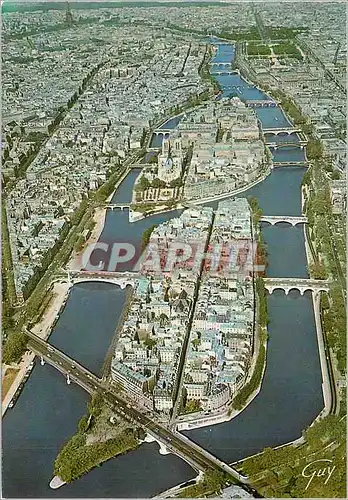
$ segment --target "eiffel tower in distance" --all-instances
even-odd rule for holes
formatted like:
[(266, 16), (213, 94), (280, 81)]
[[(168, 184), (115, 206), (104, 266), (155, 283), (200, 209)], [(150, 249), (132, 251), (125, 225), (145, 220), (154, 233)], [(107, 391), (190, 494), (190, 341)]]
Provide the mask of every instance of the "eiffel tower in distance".
[(69, 27), (72, 26), (73, 22), (73, 17), (70, 9), (70, 5), (68, 0), (66, 2), (66, 23)]

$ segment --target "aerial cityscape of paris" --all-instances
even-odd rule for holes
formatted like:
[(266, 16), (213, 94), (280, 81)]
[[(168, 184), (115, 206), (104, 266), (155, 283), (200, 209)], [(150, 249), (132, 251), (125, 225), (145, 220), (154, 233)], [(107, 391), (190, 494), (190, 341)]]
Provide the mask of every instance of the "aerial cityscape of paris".
[(2, 220), (2, 498), (346, 498), (346, 344), (347, 76), (347, 5), (345, 1), (255, 0), (2, 0)]

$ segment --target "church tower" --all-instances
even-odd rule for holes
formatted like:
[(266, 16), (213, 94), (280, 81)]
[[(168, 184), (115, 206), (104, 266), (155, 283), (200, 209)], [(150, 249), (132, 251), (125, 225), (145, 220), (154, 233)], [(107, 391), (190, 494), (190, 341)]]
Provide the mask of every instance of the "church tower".
[(158, 178), (164, 182), (169, 183), (174, 180), (180, 177), (181, 173), (182, 161), (182, 157), (181, 140), (178, 136), (172, 139), (167, 138), (163, 139), (162, 144), (162, 151), (160, 155), (158, 155)]
[(68, 0), (66, 2), (66, 23), (69, 27), (72, 26), (73, 22), (73, 17), (70, 9), (70, 5)]
[(169, 137), (167, 138), (164, 137), (162, 143), (162, 155), (168, 155), (170, 151), (170, 141)]
[(182, 151), (181, 140), (178, 136), (174, 141), (173, 153), (176, 155), (181, 157), (182, 155)]

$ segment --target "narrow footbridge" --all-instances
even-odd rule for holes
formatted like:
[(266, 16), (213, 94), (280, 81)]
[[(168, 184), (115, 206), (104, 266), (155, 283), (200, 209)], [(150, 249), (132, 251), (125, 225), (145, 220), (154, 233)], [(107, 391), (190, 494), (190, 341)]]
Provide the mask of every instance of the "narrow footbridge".
[(309, 161), (299, 160), (297, 161), (273, 161), (273, 167), (278, 167), (293, 166), (297, 166), (306, 167), (309, 165)]
[(283, 290), (287, 296), (291, 290), (298, 290), (302, 296), (306, 291), (312, 291), (313, 293), (317, 293), (323, 291), (329, 291), (329, 286), (330, 282), (326, 280), (304, 279), (302, 278), (263, 278), (264, 284), (267, 291), (272, 294), (274, 290), (279, 289)]
[(296, 226), (298, 224), (308, 223), (308, 220), (306, 216), (262, 216), (260, 219), (261, 222), (265, 222), (274, 225), (278, 223), (285, 222), (291, 224), (292, 226)]
[(302, 150), (308, 142), (304, 141), (292, 141), (279, 143), (272, 141), (265, 141), (265, 144), (271, 149), (275, 150), (275, 151), (282, 148), (297, 148)]

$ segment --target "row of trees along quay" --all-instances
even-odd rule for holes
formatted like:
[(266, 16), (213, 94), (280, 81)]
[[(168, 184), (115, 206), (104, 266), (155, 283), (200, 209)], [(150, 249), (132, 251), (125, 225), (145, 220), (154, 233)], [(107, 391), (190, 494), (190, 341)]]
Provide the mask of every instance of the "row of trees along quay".
[(141, 244), (141, 251), (144, 251), (148, 244), (150, 240), (151, 235), (153, 231), (156, 227), (156, 225), (152, 225), (143, 232)]
[[(94, 225), (93, 218), (95, 208), (107, 199), (113, 192), (116, 184), (126, 170), (125, 166), (117, 164), (109, 173), (107, 181), (95, 192), (84, 198), (77, 209), (63, 227), (61, 234), (53, 248), (49, 249), (42, 262), (42, 266), (36, 270), (24, 289), (24, 296), (25, 302), (23, 306), (16, 314), (12, 323), (6, 316), (3, 340), (3, 362), (9, 363), (18, 361), (25, 351), (26, 347), (26, 337), (21, 331), (24, 325), (29, 327), (38, 322), (48, 304), (52, 290), (52, 278), (68, 261), (72, 251), (82, 248)], [(14, 302), (10, 302), (10, 297), (6, 296), (7, 311), (13, 313)]]
[[(257, 26), (251, 26), (248, 30), (242, 31), (229, 31), (225, 30), (218, 32), (214, 30), (211, 31), (210, 34), (226, 40), (230, 40), (232, 42), (246, 41), (257, 42), (262, 42), (261, 37)], [(297, 35), (304, 32), (308, 32), (308, 28), (304, 27), (293, 28), (279, 27), (271, 27), (265, 26), (266, 36), (267, 39), (273, 41), (278, 41), (282, 43), (295, 41)]]
[(260, 220), (263, 214), (263, 212), (259, 205), (257, 198), (248, 195), (248, 200), (252, 213), (252, 219), (254, 230), (254, 237), (256, 241), (257, 245), (257, 249), (256, 260), (255, 265), (262, 265), (266, 270), (267, 264), (267, 246), (264, 240), (262, 232), (260, 228)]
[(269, 322), (269, 318), (267, 304), (267, 294), (262, 277), (255, 277), (256, 299), (258, 303), (258, 322), (256, 326), (257, 330), (258, 341), (259, 347), (255, 364), (251, 377), (247, 382), (237, 393), (232, 402), (232, 409), (237, 410), (241, 410), (247, 402), (249, 398), (260, 385), (262, 380), (266, 359), (266, 352), (268, 335), (267, 330), (267, 326)]
[[(256, 333), (258, 348), (255, 364), (251, 377), (232, 399), (232, 404), (229, 413), (233, 410), (241, 410), (245, 405), (249, 398), (260, 385), (265, 367), (267, 342), (268, 337), (267, 328), (269, 320), (267, 301), (267, 294), (262, 276), (254, 276), (254, 293), (256, 306), (257, 316), (254, 326)], [(260, 225), (260, 220), (263, 214), (262, 210), (259, 206), (257, 198), (248, 196), (248, 201), (251, 209), (254, 232), (254, 237), (257, 243), (257, 252), (254, 264), (267, 266), (267, 247), (264, 241)]]
[[(18, 361), (24, 352), (26, 345), (25, 336), (19, 331), (24, 324), (23, 317), (18, 317), (21, 312), (15, 309), (18, 305), (13, 273), (13, 263), (8, 231), (5, 203), (6, 196), (11, 190), (19, 178), (23, 178), (28, 168), (41, 149), (58, 128), (61, 122), (90, 84), (91, 80), (107, 62), (101, 62), (88, 73), (77, 90), (68, 101), (66, 107), (60, 107), (55, 117), (48, 127), (48, 134), (36, 133), (29, 133), (27, 139), (35, 143), (28, 153), (21, 158), (19, 166), (15, 169), (15, 179), (10, 180), (4, 179), (5, 195), (2, 201), (2, 253), (3, 257), (2, 266), (2, 275), (4, 279), (4, 284), (2, 292), (3, 306), (3, 340), (4, 344), (3, 357), (5, 363)], [(34, 275), (29, 280), (23, 292), (23, 299), (27, 300), (41, 280), (50, 265), (51, 261), (58, 258), (58, 251), (72, 228), (78, 225), (86, 208), (84, 199), (69, 221), (64, 224), (59, 238), (54, 246), (50, 249), (44, 257), (40, 268), (35, 269)], [(52, 290), (45, 285), (44, 294), (40, 293), (36, 301), (34, 296), (31, 304), (25, 305), (25, 316), (39, 319), (52, 298)], [(15, 125), (6, 137), (7, 142), (11, 145), (14, 138), (20, 134), (25, 135), (24, 127), (19, 128)], [(4, 156), (5, 161), (9, 153), (5, 149)], [(89, 222), (88, 230), (92, 229), (93, 223)], [(80, 234), (79, 246), (83, 243)]]
[[(333, 230), (337, 217), (343, 226), (344, 216), (335, 216), (332, 212), (329, 190), (329, 180), (339, 178), (340, 174), (333, 169), (331, 158), (324, 156), (322, 142), (314, 135), (314, 128), (309, 120), (291, 98), (287, 97), (282, 91), (272, 89), (266, 85), (259, 83), (260, 88), (277, 100), (296, 126), (302, 129), (308, 136), (307, 157), (312, 164), (304, 175), (302, 183), (304, 189), (305, 201), (304, 211), (308, 219), (308, 224), (305, 229), (307, 233), (307, 238), (315, 262), (310, 267), (311, 276), (318, 279), (331, 277), (330, 293), (321, 295), (321, 315), (325, 342), (334, 353), (337, 360), (337, 367), (342, 376), (346, 373), (346, 319), (345, 296), (346, 284), (344, 276), (346, 257), (346, 248), (342, 237), (337, 236)], [(265, 497), (298, 497), (303, 496), (315, 498), (321, 496), (328, 498), (346, 497), (346, 451), (345, 446), (346, 424), (346, 390), (342, 389), (340, 395), (341, 404), (337, 415), (336, 406), (332, 410), (336, 414), (330, 414), (317, 420), (303, 432), (304, 443), (288, 445), (275, 449), (267, 448), (259, 454), (241, 461), (236, 468), (241, 472), (248, 475), (254, 488)], [(306, 490), (308, 479), (302, 476), (302, 469), (314, 460), (321, 459), (325, 447), (325, 458), (332, 460), (336, 467), (334, 480), (325, 483), (312, 481)]]
[(210, 71), (210, 63), (213, 56), (213, 49), (211, 45), (206, 44), (204, 56), (202, 61), (198, 69), (199, 76), (201, 77), (203, 81), (207, 81), (212, 87), (215, 94), (216, 94), (220, 91), (220, 87), (216, 79), (212, 75)]
[(319, 279), (331, 278), (330, 293), (321, 295), (321, 315), (327, 343), (334, 353), (337, 360), (337, 367), (342, 375), (346, 372), (346, 307), (345, 302), (346, 282), (345, 278), (346, 258), (346, 246), (343, 237), (335, 231), (335, 216), (332, 211), (330, 196), (328, 174), (324, 171), (327, 160), (321, 159), (313, 162), (311, 167), (304, 176), (302, 183), (306, 199), (306, 213), (308, 220), (307, 239), (313, 251), (313, 262), (309, 268), (312, 276)]
[[(304, 439), (302, 443), (279, 447), (275, 449), (265, 448), (261, 453), (246, 459), (234, 466), (240, 472), (248, 475), (251, 486), (257, 490), (259, 494), (266, 498), (346, 498), (346, 448), (344, 436), (346, 432), (345, 407), (340, 415), (329, 415), (321, 420), (317, 420), (301, 433)], [(312, 462), (324, 458), (333, 462), (329, 465), (335, 466), (334, 473), (329, 481), (312, 480), (309, 484), (309, 478), (301, 476), (303, 469)]]
[[(24, 324), (28, 324), (29, 327), (39, 321), (52, 296), (51, 278), (67, 261), (73, 249), (78, 252), (84, 245), (86, 238), (83, 233), (88, 224), (88, 232), (93, 229), (91, 221), (96, 206), (107, 199), (111, 195), (118, 180), (125, 172), (126, 168), (117, 163), (108, 174), (108, 179), (96, 192), (83, 199), (80, 205), (70, 219), (62, 229), (62, 234), (54, 248), (49, 250), (48, 255), (44, 257), (42, 266), (36, 271), (25, 287), (24, 294), (25, 304), (21, 311), (16, 312), (16, 317), (13, 321), (13, 307), (17, 305), (17, 299), (7, 292), (10, 288), (6, 285), (5, 292), (5, 308), (6, 316), (3, 340), (3, 359), (5, 363), (17, 362), (26, 350), (26, 337), (21, 331)], [(194, 94), (181, 105), (170, 108), (166, 112), (171, 115), (181, 113), (186, 110), (201, 104), (211, 97), (212, 91), (208, 89), (198, 94)], [(78, 92), (79, 96), (86, 88), (90, 80), (95, 74), (107, 62), (103, 62), (98, 65), (83, 81)], [(51, 135), (56, 130), (67, 111), (62, 109), (61, 114), (57, 116)], [(70, 110), (78, 98), (77, 94), (68, 104)], [(175, 205), (175, 201), (167, 203), (168, 209)], [(146, 152), (143, 148), (138, 155), (138, 159)], [(150, 206), (143, 209), (146, 211), (154, 207)], [(149, 122), (150, 129), (155, 122)], [(8, 268), (12, 270), (11, 263)]]
[(199, 480), (196, 484), (185, 487), (174, 497), (179, 498), (203, 498), (216, 497), (221, 495), (223, 489), (229, 486), (234, 483), (232, 476), (229, 475), (220, 471), (215, 470), (204, 473), (203, 477)]
[[(55, 132), (58, 128), (60, 124), (70, 110), (75, 104), (88, 87), (91, 81), (96, 74), (108, 61), (104, 61), (95, 66), (84, 78), (79, 87), (67, 102), (66, 106), (60, 106), (57, 111), (56, 115), (50, 124), (47, 129), (47, 133), (37, 132), (30, 132), (26, 136), (25, 130), (23, 126), (19, 127), (17, 123), (13, 121), (13, 126), (10, 131), (6, 136), (6, 142), (11, 146), (14, 139), (20, 135), (25, 136), (27, 141), (33, 143), (27, 154), (22, 155), (19, 165), (15, 167), (15, 179), (9, 180), (5, 177), (4, 182), (4, 186), (7, 192), (11, 190), (19, 178), (23, 178), (28, 168), (37, 156), (42, 147), (46, 144), (49, 139)], [(4, 149), (4, 161), (9, 157), (9, 149)]]

